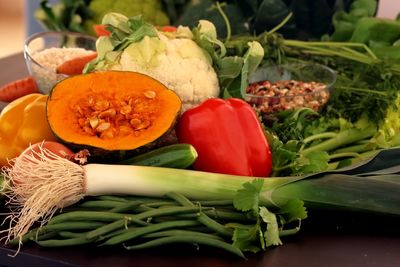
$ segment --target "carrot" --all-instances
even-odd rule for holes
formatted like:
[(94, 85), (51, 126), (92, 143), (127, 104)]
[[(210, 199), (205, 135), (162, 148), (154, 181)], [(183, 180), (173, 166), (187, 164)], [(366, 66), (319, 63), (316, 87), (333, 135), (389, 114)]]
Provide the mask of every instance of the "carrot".
[(172, 33), (177, 31), (177, 27), (170, 25), (167, 25), (163, 26), (156, 26), (156, 28), (158, 31), (165, 32), (172, 32)]
[(5, 85), (0, 88), (0, 101), (9, 102), (10, 102), (20, 97), (33, 93), (39, 93), (39, 89), (33, 77), (31, 76), (27, 76), (27, 77), (17, 80), (11, 82)]
[(95, 32), (98, 37), (103, 36), (109, 36), (111, 33), (106, 29), (106, 25), (100, 24), (95, 24), (93, 27), (93, 28)]
[(57, 67), (56, 72), (61, 74), (70, 75), (75, 75), (82, 74), (84, 68), (86, 64), (97, 57), (97, 52), (92, 52), (94, 53), (83, 56), (74, 58), (66, 61)]
[(177, 28), (177, 27), (169, 25), (165, 25), (167, 26), (161, 26), (161, 31), (164, 32), (176, 32)]

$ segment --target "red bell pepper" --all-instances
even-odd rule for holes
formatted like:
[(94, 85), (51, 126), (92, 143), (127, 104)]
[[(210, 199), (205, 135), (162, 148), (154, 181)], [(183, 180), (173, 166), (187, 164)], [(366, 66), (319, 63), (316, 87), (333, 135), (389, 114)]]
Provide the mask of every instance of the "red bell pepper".
[(234, 98), (226, 100), (215, 98), (207, 100), (200, 105), (184, 112), (177, 126), (177, 134), (179, 142), (192, 144), (198, 153), (198, 157), (193, 166), (196, 170), (237, 175), (249, 176), (266, 177), (269, 175), (272, 169), (272, 155), (264, 132), (255, 112), (251, 106), (243, 100)]

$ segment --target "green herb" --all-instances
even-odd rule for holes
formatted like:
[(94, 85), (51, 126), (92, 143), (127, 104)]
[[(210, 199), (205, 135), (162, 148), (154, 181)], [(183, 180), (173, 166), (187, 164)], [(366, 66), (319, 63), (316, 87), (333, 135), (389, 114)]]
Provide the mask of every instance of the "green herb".
[(212, 23), (205, 21), (200, 21), (199, 25), (193, 29), (194, 38), (197, 44), (206, 51), (208, 52), (213, 61), (215, 69), (218, 75), (219, 81), (221, 88), (221, 95), (225, 98), (234, 97), (243, 98), (243, 93), (247, 87), (249, 77), (257, 68), (263, 59), (264, 55), (264, 50), (260, 43), (256, 41), (249, 41), (242, 47), (247, 46), (240, 51), (244, 54), (239, 54), (235, 51), (227, 50), (226, 46), (217, 37), (216, 27)]

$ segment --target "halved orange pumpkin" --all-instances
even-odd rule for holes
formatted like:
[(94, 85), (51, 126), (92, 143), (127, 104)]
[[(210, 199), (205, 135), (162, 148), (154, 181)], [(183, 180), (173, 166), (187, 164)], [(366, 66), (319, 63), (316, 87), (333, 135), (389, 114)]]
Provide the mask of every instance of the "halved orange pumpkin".
[[(145, 148), (154, 147), (155, 142), (170, 131), (173, 127), (181, 108), (181, 101), (175, 92), (169, 89), (158, 81), (146, 75), (134, 72), (120, 71), (102, 71), (74, 76), (63, 80), (54, 86), (47, 101), (47, 118), (51, 129), (60, 140), (76, 149), (88, 148), (93, 156), (109, 157), (110, 152), (114, 152), (115, 160), (120, 160), (127, 152)], [(128, 153), (132, 155), (137, 153)]]

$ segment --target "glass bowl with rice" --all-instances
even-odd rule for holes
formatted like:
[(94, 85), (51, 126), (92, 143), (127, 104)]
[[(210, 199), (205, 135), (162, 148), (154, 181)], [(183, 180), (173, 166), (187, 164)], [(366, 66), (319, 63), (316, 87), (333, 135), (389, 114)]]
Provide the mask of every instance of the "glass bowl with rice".
[(68, 77), (69, 75), (57, 73), (57, 67), (69, 60), (76, 58), (93, 54), (96, 50), (96, 38), (94, 37), (78, 33), (66, 32), (59, 32), (47, 31), (38, 33), (32, 35), (26, 40), (24, 48), (24, 56), (29, 72), (35, 79), (40, 91), (45, 94), (49, 93), (53, 86), (58, 82)]
[(265, 118), (274, 118), (275, 114), (281, 111), (305, 107), (318, 111), (328, 102), (331, 92), (336, 81), (336, 75), (335, 71), (326, 66), (315, 63), (306, 63), (289, 63), (277, 66), (273, 65), (263, 66), (258, 69), (249, 77), (249, 85), (242, 94), (245, 100), (250, 104)]

